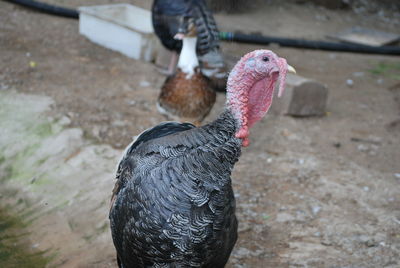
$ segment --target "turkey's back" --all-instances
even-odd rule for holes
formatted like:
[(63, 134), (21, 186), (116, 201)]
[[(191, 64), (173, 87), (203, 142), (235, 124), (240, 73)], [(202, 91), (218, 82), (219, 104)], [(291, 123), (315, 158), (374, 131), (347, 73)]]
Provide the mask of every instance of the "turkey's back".
[[(133, 144), (120, 163), (117, 174), (117, 181), (113, 197), (113, 202), (110, 212), (110, 217), (113, 240), (117, 250), (118, 260), (122, 267), (224, 267), (237, 238), (237, 221), (235, 215), (235, 202), (230, 179), (231, 171), (240, 154), (240, 141), (234, 137), (235, 125), (229, 121), (232, 116), (224, 116), (213, 123), (202, 128), (176, 127), (178, 123), (166, 123), (176, 128), (176, 132), (166, 136), (145, 141), (138, 145)], [(169, 125), (163, 124), (155, 128), (169, 129)]]
[(175, 74), (167, 78), (161, 89), (160, 95), (158, 100), (159, 110), (163, 113), (174, 119), (178, 119), (195, 123), (201, 122), (209, 113), (213, 106), (216, 100), (216, 92), (212, 90), (209, 84), (209, 80), (198, 71), (196, 71), (189, 79), (187, 74), (178, 69)]

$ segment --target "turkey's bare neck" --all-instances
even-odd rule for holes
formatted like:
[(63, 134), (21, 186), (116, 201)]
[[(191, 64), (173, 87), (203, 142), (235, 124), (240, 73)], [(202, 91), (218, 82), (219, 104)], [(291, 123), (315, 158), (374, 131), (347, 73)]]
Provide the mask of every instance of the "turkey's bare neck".
[(183, 40), (182, 48), (179, 59), (178, 63), (178, 67), (185, 73), (187, 74), (187, 78), (189, 78), (194, 74), (195, 70), (195, 68), (199, 66), (199, 64), (198, 59), (196, 53), (196, 49), (197, 37), (184, 37)]

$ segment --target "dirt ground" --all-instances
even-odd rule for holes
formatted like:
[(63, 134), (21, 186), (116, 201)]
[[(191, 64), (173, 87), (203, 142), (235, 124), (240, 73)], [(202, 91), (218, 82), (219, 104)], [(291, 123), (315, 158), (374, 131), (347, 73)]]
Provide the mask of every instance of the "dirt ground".
[[(400, 267), (400, 57), (316, 51), (286, 48), (271, 45), (267, 47), (288, 60), (300, 75), (322, 82), (329, 88), (328, 114), (319, 118), (295, 118), (270, 114), (251, 130), (251, 146), (244, 149), (243, 154), (233, 173), (233, 184), (237, 199), (239, 226), (239, 238), (231, 257), (229, 267)], [(55, 102), (48, 114), (55, 118), (69, 118), (68, 127), (82, 129), (86, 139), (97, 144), (108, 144), (119, 151), (129, 144), (133, 136), (165, 119), (156, 109), (156, 98), (165, 77), (157, 71), (154, 65), (130, 59), (120, 54), (95, 45), (79, 34), (78, 21), (41, 14), (1, 1), (0, 6), (0, 91), (10, 91), (50, 97)], [(324, 39), (326, 35), (356, 25), (400, 34), (400, 15), (387, 10), (372, 13), (349, 10), (329, 10), (311, 5), (268, 1), (262, 5), (250, 8), (248, 12), (234, 15), (219, 14), (215, 17), (222, 31), (260, 32), (264, 34), (312, 39)], [(89, 251), (93, 255), (88, 262), (83, 247), (79, 253), (61, 252), (62, 263), (56, 258), (53, 265), (67, 267), (116, 267), (111, 239), (106, 229), (106, 238), (98, 246), (105, 251)], [(228, 58), (235, 58), (261, 46), (222, 42), (222, 49)], [(216, 104), (206, 121), (212, 120), (223, 107), (225, 94), (219, 94)], [(71, 7), (86, 5), (91, 1), (76, 0), (69, 1), (45, 1)], [(152, 1), (138, 0), (129, 2), (148, 9)], [(123, 2), (102, 0), (95, 4)], [(64, 244), (64, 238), (60, 235), (59, 243)], [(52, 228), (50, 224), (42, 228)]]

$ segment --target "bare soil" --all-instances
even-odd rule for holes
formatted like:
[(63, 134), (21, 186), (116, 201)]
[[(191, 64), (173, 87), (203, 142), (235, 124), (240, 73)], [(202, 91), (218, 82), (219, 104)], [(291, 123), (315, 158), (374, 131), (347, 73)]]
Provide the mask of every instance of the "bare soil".
[[(314, 79), (327, 85), (329, 89), (328, 115), (318, 118), (295, 118), (270, 114), (251, 130), (251, 145), (243, 150), (243, 154), (234, 171), (233, 183), (238, 205), (239, 239), (230, 260), (229, 267), (400, 267), (400, 57), (316, 51), (286, 48), (271, 45), (267, 47), (288, 60), (300, 75)], [(42, 14), (0, 1), (0, 90), (16, 90), (21, 93), (48, 96), (56, 103), (48, 114), (55, 118), (69, 117), (71, 127), (83, 129), (85, 138), (97, 144), (108, 144), (119, 151), (129, 144), (133, 136), (165, 119), (156, 109), (156, 98), (165, 77), (157, 71), (154, 65), (130, 59), (120, 54), (98, 46), (78, 34), (78, 21)], [(259, 32), (264, 34), (312, 39), (324, 39), (326, 35), (356, 25), (400, 34), (400, 16), (385, 9), (382, 13), (356, 12), (352, 10), (329, 10), (311, 5), (269, 1), (236, 15), (218, 14), (216, 18), (221, 30), (228, 31)], [(105, 229), (106, 238), (97, 246), (107, 252), (81, 248), (78, 254), (72, 245), (62, 245), (71, 250), (62, 252), (63, 263), (54, 262), (57, 266), (72, 267), (116, 267), (111, 238)], [(227, 58), (236, 58), (261, 46), (230, 43), (222, 43), (222, 49)], [(225, 94), (219, 94), (216, 104), (206, 121), (212, 120), (223, 107)], [(87, 5), (88, 1), (75, 0), (71, 1), (54, 0), (46, 2), (72, 7)], [(152, 1), (138, 0), (129, 2), (149, 9)], [(91, 212), (82, 208), (82, 225)], [(64, 235), (59, 235), (59, 245), (66, 243)], [(102, 0), (95, 4), (123, 2)], [(84, 257), (85, 251), (92, 254), (91, 258)], [(54, 228), (47, 224), (43, 224), (43, 228)], [(82, 206), (91, 205), (83, 201)]]

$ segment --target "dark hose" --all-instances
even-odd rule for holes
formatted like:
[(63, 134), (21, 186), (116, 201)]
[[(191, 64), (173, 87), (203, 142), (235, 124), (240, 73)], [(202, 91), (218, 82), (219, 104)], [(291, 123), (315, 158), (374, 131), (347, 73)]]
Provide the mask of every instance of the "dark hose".
[(27, 0), (4, 0), (6, 1), (24, 6), (30, 8), (41, 11), (42, 12), (54, 15), (77, 19), (79, 18), (79, 14), (76, 10), (47, 4), (35, 1)]
[(343, 43), (337, 43), (321, 41), (312, 41), (299, 39), (295, 39), (275, 37), (264, 36), (258, 35), (251, 35), (239, 33), (225, 32), (220, 32), (220, 39), (227, 41), (233, 41), (243, 43), (261, 44), (266, 45), (273, 43), (279, 44), (280, 46), (313, 49), (335, 51), (351, 52), (360, 53), (382, 54), (393, 55), (400, 55), (400, 47), (392, 46), (379, 46), (379, 47), (363, 45)]
[[(264, 36), (258, 35), (251, 35), (239, 33), (225, 32), (220, 32), (220, 36), (221, 40), (238, 42), (242, 43), (246, 43), (267, 45), (273, 43), (279, 44), (279, 46), (312, 49), (360, 53), (395, 55), (400, 55), (400, 48), (395, 46), (378, 46), (380, 47), (354, 44), (339, 43), (320, 41), (312, 41), (300, 39), (296, 39)], [(47, 4), (30, 0), (4, 0), (6, 1), (25, 6), (37, 10), (54, 15), (77, 19), (79, 18), (79, 13), (75, 10)]]

